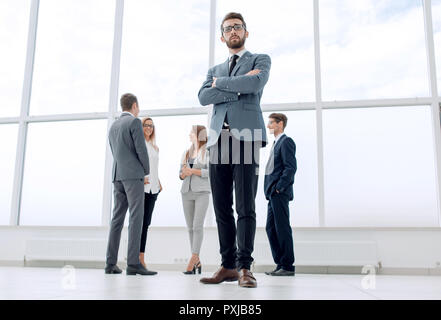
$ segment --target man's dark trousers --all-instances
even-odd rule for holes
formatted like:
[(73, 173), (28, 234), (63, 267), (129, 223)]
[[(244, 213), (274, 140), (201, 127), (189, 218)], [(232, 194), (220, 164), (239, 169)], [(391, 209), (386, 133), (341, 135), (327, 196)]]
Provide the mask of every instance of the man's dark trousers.
[(294, 264), (294, 253), (292, 231), (289, 216), (289, 196), (285, 193), (280, 193), (274, 192), (269, 199), (267, 221), (266, 226), (266, 230), (270, 244), (272, 255), (278, 269), (282, 268), (288, 271), (295, 271), (293, 264)]
[[(222, 266), (229, 269), (249, 269), (253, 260), (251, 255), (253, 251), (256, 226), (255, 200), (258, 184), (259, 154), (261, 142), (247, 142), (235, 140), (228, 130), (222, 130), (217, 143), (210, 148), (210, 160), (209, 173), (215, 214), (217, 223), (220, 246), (220, 251), (222, 258)], [(237, 231), (233, 207), (233, 186), (235, 195), (237, 217)]]

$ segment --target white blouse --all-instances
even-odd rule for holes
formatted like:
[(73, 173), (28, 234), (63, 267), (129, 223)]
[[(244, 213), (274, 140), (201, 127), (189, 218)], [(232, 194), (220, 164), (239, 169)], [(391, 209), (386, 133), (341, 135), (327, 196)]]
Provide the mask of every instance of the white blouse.
[(146, 142), (149, 160), (150, 174), (148, 175), (147, 176), (149, 180), (149, 184), (144, 184), (144, 189), (145, 193), (150, 193), (155, 194), (159, 192), (160, 190), (159, 178), (158, 174), (159, 158), (159, 153), (153, 146), (151, 142)]

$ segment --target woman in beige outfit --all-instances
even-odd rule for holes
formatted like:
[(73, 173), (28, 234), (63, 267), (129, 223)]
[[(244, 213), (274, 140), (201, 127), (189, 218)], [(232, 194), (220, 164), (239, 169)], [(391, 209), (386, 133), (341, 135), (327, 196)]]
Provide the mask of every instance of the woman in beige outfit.
[(195, 274), (196, 270), (201, 274), (201, 264), (199, 256), (203, 238), (203, 230), (205, 218), (209, 202), (209, 195), (211, 191), (208, 175), (208, 150), (206, 149), (207, 137), (206, 127), (199, 125), (194, 125), (190, 133), (191, 147), (184, 152), (181, 162), (180, 179), (183, 180), (181, 191), (184, 213), (188, 229), (192, 254), (186, 270), (183, 274)]

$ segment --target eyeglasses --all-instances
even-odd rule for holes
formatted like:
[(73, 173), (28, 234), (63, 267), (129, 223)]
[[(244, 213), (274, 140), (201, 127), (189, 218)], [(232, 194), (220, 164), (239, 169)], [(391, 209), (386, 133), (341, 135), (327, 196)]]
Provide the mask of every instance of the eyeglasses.
[(223, 27), (222, 30), (225, 33), (230, 33), (234, 27), (235, 32), (236, 31), (240, 31), (244, 29), (245, 28), (243, 24), (234, 24), (236, 25), (232, 26)]
[(144, 124), (143, 127), (148, 128), (146, 127), (150, 128), (154, 128), (154, 125), (152, 124)]

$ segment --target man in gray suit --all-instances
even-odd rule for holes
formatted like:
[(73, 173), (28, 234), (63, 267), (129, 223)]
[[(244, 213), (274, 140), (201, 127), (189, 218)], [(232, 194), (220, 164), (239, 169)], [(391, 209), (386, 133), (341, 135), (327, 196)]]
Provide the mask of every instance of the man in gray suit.
[[(221, 25), (222, 41), (228, 46), (230, 58), (223, 63), (215, 66), (208, 71), (207, 77), (199, 92), (199, 100), (202, 105), (213, 104), (213, 113), (211, 121), (209, 139), (207, 145), (210, 151), (210, 163), (209, 170), (213, 201), (218, 229), (222, 267), (210, 278), (203, 278), (199, 281), (208, 284), (216, 284), (225, 281), (238, 281), (239, 286), (255, 288), (258, 284), (250, 269), (253, 260), (252, 256), (256, 226), (255, 199), (257, 192), (260, 148), (268, 143), (260, 105), (260, 101), (264, 87), (268, 81), (271, 63), (270, 57), (265, 54), (253, 54), (246, 50), (244, 46), (248, 33), (244, 19), (240, 13), (229, 13), (224, 18)], [(238, 218), (236, 227), (233, 207), (233, 189), (235, 193), (236, 210)]]
[(150, 173), (148, 155), (141, 120), (137, 118), (139, 111), (137, 97), (128, 93), (122, 96), (120, 102), (123, 111), (120, 118), (113, 123), (109, 132), (109, 141), (114, 160), (113, 166), (112, 179), (114, 187), (114, 207), (108, 242), (105, 273), (109, 274), (122, 273), (121, 269), (116, 266), (121, 235), (127, 209), (130, 210), (128, 233), (128, 250), (126, 275), (152, 275), (157, 273), (148, 270), (140, 263), (139, 258), (141, 235), (144, 211), (144, 184), (149, 183), (146, 176)]

